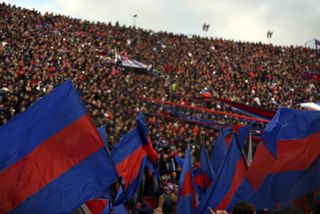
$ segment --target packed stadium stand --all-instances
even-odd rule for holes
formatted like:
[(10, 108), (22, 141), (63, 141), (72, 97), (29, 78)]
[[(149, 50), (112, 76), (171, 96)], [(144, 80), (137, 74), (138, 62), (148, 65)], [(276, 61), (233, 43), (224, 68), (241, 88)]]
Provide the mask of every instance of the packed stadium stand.
[[(45, 13), (0, 3), (0, 125), (6, 123), (9, 119), (22, 112), (39, 98), (67, 79), (71, 79), (81, 95), (97, 127), (105, 124), (111, 146), (117, 142), (135, 126), (135, 116), (137, 112), (143, 111), (147, 116), (152, 139), (160, 154), (160, 170), (162, 183), (171, 199), (163, 199), (168, 213), (172, 213), (177, 199), (177, 176), (175, 162), (167, 159), (171, 151), (184, 148), (187, 143), (191, 144), (193, 154), (199, 153), (200, 148), (199, 141), (205, 141), (208, 146), (213, 143), (218, 130), (178, 120), (172, 120), (158, 115), (165, 115), (165, 106), (147, 103), (145, 99), (154, 99), (215, 110), (231, 112), (231, 108), (215, 99), (219, 98), (274, 111), (280, 106), (299, 108), (301, 102), (320, 102), (320, 81), (316, 78), (309, 78), (306, 73), (320, 71), (320, 51), (299, 46), (286, 47), (269, 44), (227, 40), (220, 38), (207, 38), (174, 34), (167, 32), (159, 32), (109, 23), (93, 22), (50, 13)], [(143, 207), (156, 190), (153, 178), (146, 176), (142, 189), (144, 200), (139, 209)], [(117, 61), (117, 56), (142, 62), (150, 68), (142, 72), (138, 69), (125, 68)], [(217, 117), (215, 121), (223, 124), (229, 121), (225, 117)], [(200, 96), (204, 92), (208, 92), (213, 99), (204, 99)]]

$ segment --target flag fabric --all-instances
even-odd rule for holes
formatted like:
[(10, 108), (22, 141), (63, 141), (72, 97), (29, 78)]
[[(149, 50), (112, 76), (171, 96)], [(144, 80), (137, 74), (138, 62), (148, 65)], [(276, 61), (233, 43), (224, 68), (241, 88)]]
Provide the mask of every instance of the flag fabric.
[(198, 197), (200, 201), (202, 197), (203, 196), (207, 189), (210, 185), (213, 179), (214, 175), (209, 157), (206, 149), (204, 144), (202, 144), (201, 147), (200, 160), (200, 164), (199, 173), (194, 173), (194, 178), (196, 185), (197, 183)]
[(148, 159), (152, 162), (150, 163), (155, 164), (159, 158), (159, 156), (156, 151), (156, 150), (153, 149), (151, 140), (147, 126), (147, 123), (145, 122), (145, 118), (143, 114), (141, 112), (137, 117), (137, 131), (138, 131), (142, 141), (142, 147), (145, 152), (146, 152)]
[(81, 207), (85, 214), (101, 214), (101, 213), (109, 203), (109, 200), (105, 199), (93, 199), (88, 201), (83, 205)]
[(116, 55), (116, 62), (118, 62), (120, 63), (122, 67), (132, 69), (139, 71), (146, 72), (144, 73), (158, 75), (160, 74), (158, 70), (154, 69), (152, 64), (148, 65), (145, 64), (136, 60), (132, 59), (130, 59), (126, 56), (124, 56)]
[(216, 175), (220, 167), (221, 166), (226, 155), (231, 141), (232, 135), (232, 129), (229, 127), (228, 127), (224, 129), (220, 129), (219, 134), (216, 140), (214, 148), (210, 157), (213, 173)]
[(320, 111), (320, 101), (319, 103), (309, 102), (307, 103), (301, 103), (300, 106), (306, 108), (310, 109), (311, 110), (315, 110)]
[(247, 105), (222, 99), (217, 99), (219, 100), (233, 107), (231, 108), (238, 112), (257, 118), (259, 118), (267, 120), (271, 120), (275, 114), (275, 112), (274, 111), (266, 110), (252, 106)]
[(122, 66), (125, 67), (138, 69), (142, 69), (146, 70), (149, 69), (149, 66), (142, 63), (136, 60), (133, 60), (126, 58), (123, 57), (121, 60)]
[[(108, 136), (106, 132), (105, 126), (102, 126), (98, 128), (98, 130), (100, 137), (101, 138), (105, 148), (107, 151), (108, 155), (112, 161), (113, 163), (113, 165), (115, 165), (113, 160), (112, 159), (110, 150), (108, 142), (107, 137)], [(113, 199), (116, 193), (115, 190), (114, 186), (110, 186), (107, 191), (104, 192), (104, 195), (101, 195), (100, 198), (103, 198), (111, 200)], [(101, 205), (101, 201), (98, 200), (100, 199), (95, 199), (94, 202), (90, 202), (93, 204), (96, 203), (100, 203)]]
[(284, 204), (296, 199), (305, 194), (313, 192), (320, 188), (320, 143), (320, 111), (309, 111), (293, 110), (286, 108), (280, 108), (277, 112), (272, 121), (266, 126), (263, 136), (263, 143), (259, 143), (255, 156), (246, 176), (229, 206), (230, 210), (234, 204), (241, 200), (245, 200), (253, 204), (258, 210), (274, 208), (276, 204)]
[(241, 148), (244, 148), (245, 144), (246, 146), (247, 139), (249, 135), (251, 127), (251, 125), (246, 125), (248, 126), (241, 126), (237, 131), (236, 129), (236, 134), (237, 140)]
[(217, 175), (209, 188), (204, 195), (196, 209), (196, 213), (210, 213), (208, 207), (218, 210), (225, 210), (228, 206), (236, 190), (241, 183), (245, 175), (247, 169), (246, 162), (242, 152), (241, 148), (237, 142), (235, 137), (233, 137), (231, 144), (226, 156), (220, 169)]
[[(204, 185), (205, 187), (204, 181), (204, 177), (200, 170), (200, 168), (193, 168), (192, 171), (193, 176), (195, 185), (195, 192), (198, 192), (198, 196), (201, 198), (205, 191), (204, 190)], [(176, 153), (175, 156), (174, 156), (177, 163), (182, 169), (184, 165), (184, 159), (179, 156)]]
[(190, 150), (189, 145), (185, 153), (184, 163), (183, 166), (179, 181), (179, 190), (177, 206), (177, 213), (185, 213), (183, 214), (193, 213), (193, 211), (196, 205), (195, 191), (194, 186), (194, 180), (192, 170), (191, 159)]
[(182, 168), (183, 166), (184, 161), (181, 157), (176, 154), (175, 153), (174, 159), (175, 157), (175, 160), (180, 167)]
[[(157, 154), (152, 147), (148, 133), (147, 127), (142, 114), (137, 115), (137, 126), (130, 132), (121, 139), (121, 141), (114, 146), (111, 153), (116, 166), (117, 170), (119, 174), (123, 179), (124, 184), (126, 193), (129, 200), (134, 198), (136, 192), (140, 183), (143, 173), (144, 168), (148, 157), (151, 162), (155, 163), (158, 158)], [(125, 202), (125, 197), (124, 193), (120, 187), (120, 192), (116, 195), (115, 205), (119, 205)]]
[(149, 171), (151, 171), (152, 175), (156, 178), (159, 183), (160, 183), (160, 173), (158, 168), (157, 165), (153, 164), (148, 158), (146, 161), (146, 166)]
[(118, 214), (127, 214), (128, 212), (124, 205), (125, 204), (121, 204), (113, 207), (113, 212), (111, 212), (111, 208), (112, 210), (111, 206), (108, 206), (108, 204), (105, 208), (100, 214), (111, 214), (109, 213)]
[(98, 128), (98, 131), (101, 138), (105, 147), (108, 151), (110, 154), (110, 149), (108, 143), (108, 136), (105, 129), (105, 126), (102, 126)]
[[(112, 205), (109, 200), (103, 199), (104, 200), (98, 199), (88, 200), (84, 205), (81, 206), (82, 211), (86, 214), (109, 214), (112, 208)], [(113, 212), (111, 213), (117, 214), (126, 214), (128, 213), (127, 210), (123, 204), (119, 204), (121, 205), (115, 206), (113, 208)]]
[(214, 172), (213, 172), (211, 164), (206, 148), (204, 144), (201, 145), (200, 162), (201, 164), (200, 171), (203, 183), (202, 181), (203, 186), (199, 186), (199, 188), (204, 189), (208, 188), (210, 185), (212, 181), (214, 176)]
[(72, 85), (71, 81), (66, 81), (47, 95), (40, 99), (24, 112), (13, 118), (0, 128), (0, 213), (67, 213), (79, 207), (87, 200), (103, 193), (108, 187), (118, 179), (118, 175), (113, 164), (104, 147), (96, 128), (86, 111), (76, 91)]

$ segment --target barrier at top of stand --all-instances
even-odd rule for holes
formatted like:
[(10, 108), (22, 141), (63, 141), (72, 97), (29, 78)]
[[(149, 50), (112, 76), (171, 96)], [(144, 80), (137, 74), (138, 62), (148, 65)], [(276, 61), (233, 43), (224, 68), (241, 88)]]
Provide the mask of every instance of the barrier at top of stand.
[(197, 106), (191, 106), (189, 105), (176, 103), (167, 101), (163, 101), (158, 99), (154, 99), (148, 98), (138, 97), (138, 99), (143, 100), (150, 103), (156, 103), (161, 104), (174, 106), (183, 108), (188, 109), (196, 110), (198, 111), (212, 113), (210, 114), (222, 115), (239, 119), (243, 119), (245, 120), (258, 122), (265, 123), (269, 123), (270, 121), (268, 120), (250, 117), (236, 114), (225, 112), (218, 111)]

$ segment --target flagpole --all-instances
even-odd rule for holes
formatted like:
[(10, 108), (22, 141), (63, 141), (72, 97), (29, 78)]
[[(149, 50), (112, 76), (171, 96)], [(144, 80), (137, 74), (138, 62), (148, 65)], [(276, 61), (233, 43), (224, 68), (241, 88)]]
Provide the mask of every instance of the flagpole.
[[(232, 134), (235, 139), (237, 145), (240, 150), (241, 154), (244, 159), (245, 160), (246, 160), (243, 150), (238, 141), (237, 135), (232, 131)], [(243, 161), (245, 162), (246, 171), (248, 168), (248, 166), (247, 161)]]
[(252, 161), (252, 134), (250, 131), (249, 136), (249, 143), (248, 147), (247, 162), (248, 166), (250, 166)]
[(112, 214), (112, 210), (114, 209), (114, 201), (112, 198), (111, 207), (110, 206), (110, 202), (109, 205), (109, 214)]
[[(127, 195), (126, 191), (123, 185), (122, 180), (123, 179), (120, 175), (118, 179), (116, 182), (116, 183), (119, 182), (124, 194), (125, 199), (127, 203), (128, 203), (131, 210), (132, 211), (133, 211), (132, 206), (129, 201)], [(104, 148), (107, 154), (110, 158), (114, 166), (116, 166), (116, 165), (113, 159), (108, 147), (102, 142), (101, 142), (104, 146)], [(112, 193), (112, 201), (114, 202), (115, 200), (116, 195), (115, 197)], [(114, 204), (113, 202), (112, 205), (112, 209), (114, 208)], [(115, 185), (114, 183), (113, 185)]]
[[(122, 182), (122, 181), (120, 181), (120, 185), (123, 191), (125, 198), (125, 199), (129, 205), (130, 210), (133, 212), (134, 211), (131, 203), (129, 202), (126, 191)], [(120, 177), (121, 179), (122, 180), (122, 177)]]

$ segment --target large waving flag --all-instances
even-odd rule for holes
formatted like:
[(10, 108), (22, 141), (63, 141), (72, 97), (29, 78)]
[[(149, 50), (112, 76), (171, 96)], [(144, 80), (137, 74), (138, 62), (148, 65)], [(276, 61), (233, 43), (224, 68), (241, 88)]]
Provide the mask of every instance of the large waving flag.
[[(147, 126), (145, 122), (142, 114), (137, 116), (137, 124), (136, 128), (123, 137), (121, 141), (117, 144), (116, 144), (112, 150), (112, 157), (116, 165), (117, 170), (119, 174), (123, 179), (127, 196), (129, 200), (134, 198), (135, 194), (137, 190), (142, 177), (147, 158), (154, 164), (158, 158), (157, 153), (153, 150), (148, 133)], [(115, 205), (119, 205), (125, 202), (125, 196), (121, 188), (116, 197)]]
[(195, 191), (194, 186), (194, 182), (192, 170), (191, 159), (190, 151), (189, 146), (188, 147), (185, 154), (184, 162), (182, 170), (179, 181), (179, 192), (177, 206), (177, 213), (185, 213), (183, 214), (193, 213), (193, 211), (196, 205)]
[(245, 175), (247, 168), (246, 161), (243, 155), (241, 148), (237, 142), (235, 137), (233, 137), (230, 147), (225, 158), (222, 166), (211, 185), (204, 195), (196, 209), (196, 213), (210, 213), (208, 207), (215, 209), (222, 210), (226, 209), (232, 198), (236, 190), (241, 183)]
[(320, 111), (304, 111), (281, 108), (264, 130), (263, 141), (258, 147), (254, 158), (245, 178), (234, 197), (232, 202), (229, 207), (230, 210), (234, 204), (241, 200), (245, 200), (251, 202), (258, 209), (273, 209), (277, 203), (284, 204), (305, 194), (313, 192), (320, 188), (320, 131)]
[(15, 117), (0, 128), (0, 213), (67, 213), (79, 207), (90, 198), (100, 195), (114, 182), (118, 179), (118, 175), (112, 162), (106, 151), (97, 131), (85, 109), (76, 91), (70, 81), (66, 81), (47, 95), (38, 101), (24, 112)]

